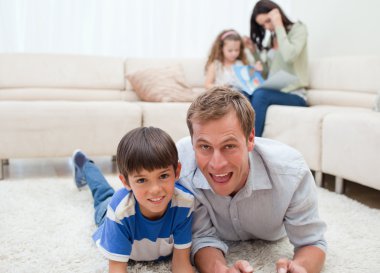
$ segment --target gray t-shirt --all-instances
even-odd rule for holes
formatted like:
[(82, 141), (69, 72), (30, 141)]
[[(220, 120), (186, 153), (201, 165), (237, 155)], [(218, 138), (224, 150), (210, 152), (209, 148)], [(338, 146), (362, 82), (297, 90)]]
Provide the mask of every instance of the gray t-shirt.
[(177, 143), (180, 161), (182, 165), (180, 183), (193, 192), (196, 198), (196, 206), (193, 215), (193, 232), (192, 257), (200, 249), (204, 247), (215, 247), (226, 253), (228, 249), (226, 244), (221, 240), (230, 240), (235, 241), (253, 239), (261, 239), (271, 241), (277, 240), (287, 235), (295, 250), (300, 247), (308, 245), (314, 245), (325, 251), (327, 246), (324, 236), (326, 225), (319, 217), (318, 210), (316, 187), (313, 177), (306, 163), (300, 153), (288, 146), (276, 141), (255, 137), (255, 148), (249, 155), (250, 170), (246, 185), (233, 197), (227, 196), (221, 196), (214, 193), (203, 175), (196, 165), (195, 156), (190, 137), (186, 137)]

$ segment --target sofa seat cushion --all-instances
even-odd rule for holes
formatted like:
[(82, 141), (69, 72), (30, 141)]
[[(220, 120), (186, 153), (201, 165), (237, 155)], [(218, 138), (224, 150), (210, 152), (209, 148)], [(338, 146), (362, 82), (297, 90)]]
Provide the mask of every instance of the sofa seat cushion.
[(0, 135), (0, 158), (56, 157), (70, 156), (75, 149), (80, 148), (84, 150), (90, 155), (115, 155), (117, 145), (124, 134), (134, 128), (141, 126), (142, 119), (141, 108), (137, 103), (123, 101), (119, 102), (111, 102), (107, 101), (97, 102), (42, 101), (28, 102), (0, 101), (0, 122), (1, 126)]
[(323, 134), (323, 138), (322, 146), (323, 150), (322, 155), (322, 171), (337, 176), (380, 190), (380, 171), (379, 167), (380, 159), (380, 113), (372, 111), (351, 110), (346, 112), (332, 113), (325, 117), (322, 130)]
[(100, 89), (75, 89), (69, 88), (65, 89), (61, 88), (14, 88), (10, 89), (0, 89), (0, 101), (12, 100), (21, 101), (29, 101), (40, 100), (44, 101), (51, 100), (58, 100), (81, 101), (115, 101), (126, 100), (127, 95), (125, 91), (112, 89), (108, 90)]
[(310, 89), (307, 92), (307, 102), (310, 106), (319, 105), (327, 105), (344, 106), (353, 107), (374, 108), (376, 98), (376, 94), (371, 92), (358, 92), (352, 91), (332, 90)]
[(139, 103), (142, 108), (143, 120), (143, 126), (152, 126), (161, 128), (167, 132), (175, 141), (177, 141), (182, 138), (189, 135), (189, 131), (187, 127), (186, 118), (187, 111), (191, 102), (156, 103), (143, 102)]
[(335, 112), (347, 112), (359, 110), (360, 111), (370, 112), (370, 109), (349, 107), (327, 106), (299, 107), (274, 105), (273, 105), (268, 108), (263, 135), (265, 137), (277, 140), (287, 144), (300, 151), (311, 169), (318, 171), (322, 169), (321, 161), (322, 141), (322, 134), (321, 130), (324, 118), (329, 114)]

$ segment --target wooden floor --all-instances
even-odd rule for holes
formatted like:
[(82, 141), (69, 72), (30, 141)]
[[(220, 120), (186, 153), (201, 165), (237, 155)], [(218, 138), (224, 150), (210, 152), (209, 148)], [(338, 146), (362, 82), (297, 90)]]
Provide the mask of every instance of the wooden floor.
[[(4, 179), (26, 179), (65, 177), (72, 177), (72, 170), (70, 158), (54, 158), (52, 159), (24, 159), (10, 160), (9, 165), (4, 165)], [(345, 185), (344, 194), (349, 197), (362, 203), (370, 207), (380, 209), (380, 191), (357, 184), (349, 181), (345, 181)], [(113, 174), (117, 175), (117, 170), (115, 162), (109, 157), (95, 157), (93, 159), (105, 175)], [(334, 177), (329, 175), (324, 174), (323, 178), (324, 182), (324, 187), (332, 191), (334, 190)], [(0, 181), (0, 190), (1, 188), (1, 179)]]

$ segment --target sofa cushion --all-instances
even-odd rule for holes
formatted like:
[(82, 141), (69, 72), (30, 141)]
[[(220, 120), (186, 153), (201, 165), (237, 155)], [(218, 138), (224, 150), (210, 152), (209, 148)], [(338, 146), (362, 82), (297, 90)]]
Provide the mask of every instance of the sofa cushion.
[(125, 90), (124, 73), (124, 60), (121, 58), (93, 56), (55, 54), (42, 54), (16, 53), (14, 54), (0, 54), (0, 88), (31, 88), (36, 87), (49, 88), (100, 89), (109, 90), (113, 89), (120, 90)]
[(0, 89), (0, 100), (3, 101), (7, 100), (20, 101), (50, 101), (54, 100), (77, 101), (110, 101), (133, 100), (132, 98), (128, 98), (126, 91), (117, 90), (113, 89), (109, 90), (99, 89), (82, 89), (66, 88), (68, 89), (60, 88), (13, 88), (11, 89), (8, 88), (4, 89)]
[(175, 101), (180, 102), (193, 100), (195, 96), (192, 92), (190, 87), (186, 83), (181, 65), (177, 64), (160, 68), (150, 68), (138, 71), (127, 75), (127, 78), (130, 82), (134, 90), (143, 101), (158, 102), (171, 102)]
[(321, 130), (324, 118), (331, 113), (349, 113), (350, 111), (371, 112), (371, 109), (351, 107), (326, 106), (301, 107), (273, 105), (268, 108), (263, 135), (263, 137), (274, 139), (285, 143), (301, 152), (303, 155), (310, 168), (317, 171), (321, 171), (322, 146), (322, 134)]
[(0, 101), (0, 122), (1, 126), (0, 135), (0, 158), (58, 157), (71, 155), (73, 150), (79, 147), (84, 150), (90, 155), (115, 155), (118, 143), (125, 133), (142, 125), (142, 111), (140, 106), (135, 102), (115, 101), (78, 102), (68, 101), (36, 101), (32, 102), (16, 101)]
[(380, 57), (376, 56), (350, 56), (346, 57), (338, 57), (322, 58), (311, 62), (309, 70), (310, 76), (310, 88), (313, 89), (347, 91), (370, 93), (376, 93), (380, 88)]
[(183, 102), (161, 103), (140, 102), (142, 110), (143, 120), (143, 126), (151, 126), (158, 127), (164, 130), (172, 137), (175, 142), (182, 138), (189, 135), (189, 131), (187, 126), (186, 119), (187, 111), (191, 103), (189, 102)]
[(343, 106), (354, 107), (373, 108), (376, 94), (369, 92), (360, 92), (348, 91), (325, 89), (326, 90), (308, 89), (307, 92), (307, 101), (308, 105), (312, 106), (319, 105), (324, 105)]
[(323, 122), (322, 135), (322, 171), (337, 176), (380, 190), (380, 171), (379, 167), (380, 157), (380, 113), (372, 111), (363, 111), (359, 110), (355, 111), (351, 109), (344, 112), (336, 113), (332, 113), (326, 116)]

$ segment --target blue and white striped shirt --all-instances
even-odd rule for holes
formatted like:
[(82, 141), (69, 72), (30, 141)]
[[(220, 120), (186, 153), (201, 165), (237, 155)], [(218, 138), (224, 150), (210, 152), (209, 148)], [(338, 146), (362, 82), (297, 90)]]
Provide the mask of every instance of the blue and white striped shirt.
[(159, 220), (149, 220), (142, 215), (138, 204), (132, 192), (124, 188), (117, 191), (114, 195), (108, 207), (105, 221), (94, 234), (93, 238), (100, 250), (106, 258), (115, 261), (126, 262), (130, 259), (137, 261), (149, 261), (156, 260), (171, 255), (173, 251), (173, 247), (179, 249), (190, 248), (192, 236), (191, 232), (192, 214), (194, 203), (194, 196), (184, 187), (176, 183), (173, 196), (164, 215)]

